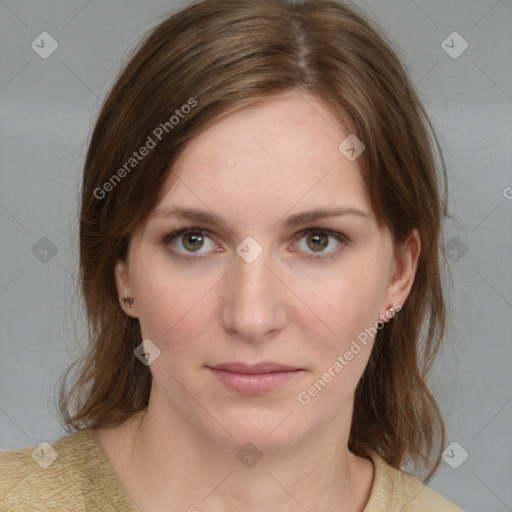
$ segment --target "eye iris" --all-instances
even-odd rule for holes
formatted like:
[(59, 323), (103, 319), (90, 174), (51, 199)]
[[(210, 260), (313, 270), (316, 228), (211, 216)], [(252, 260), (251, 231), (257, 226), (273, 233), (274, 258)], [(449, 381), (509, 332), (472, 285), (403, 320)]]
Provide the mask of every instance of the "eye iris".
[[(183, 240), (184, 240), (183, 244), (186, 249), (188, 250), (195, 251), (201, 247), (203, 243), (203, 235), (196, 233), (187, 233), (186, 235), (185, 233)], [(193, 240), (191, 244), (187, 243), (191, 240)]]
[[(327, 240), (327, 236), (324, 235), (326, 234), (318, 233), (313, 233), (308, 236), (308, 243), (309, 245), (309, 241), (313, 241), (314, 245), (309, 247), (313, 249), (313, 250), (318, 252), (324, 249), (328, 244)], [(322, 242), (323, 239), (323, 244)]]

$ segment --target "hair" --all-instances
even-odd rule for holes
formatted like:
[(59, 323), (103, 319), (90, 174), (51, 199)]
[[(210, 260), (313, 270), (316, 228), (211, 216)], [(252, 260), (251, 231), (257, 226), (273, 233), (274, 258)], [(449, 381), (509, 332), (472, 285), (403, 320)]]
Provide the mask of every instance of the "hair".
[[(368, 363), (356, 389), (349, 448), (354, 454), (368, 458), (368, 448), (377, 452), (392, 466), (399, 469), (406, 459), (430, 468), (429, 479), (438, 468), (445, 439), (445, 429), (441, 412), (425, 381), (444, 336), (446, 311), (443, 297), (441, 263), (447, 263), (441, 242), (442, 224), (447, 214), (446, 194), (442, 199), (439, 188), (441, 180), (447, 191), (445, 166), (433, 126), (393, 46), (381, 29), (354, 7), (327, 0), (288, 1), (284, 0), (201, 0), (164, 19), (144, 37), (125, 64), (101, 108), (90, 142), (83, 171), (79, 231), (80, 257), (80, 291), (85, 302), (89, 339), (88, 350), (65, 372), (58, 400), (66, 431), (115, 427), (148, 405), (151, 383), (151, 371), (133, 355), (142, 338), (139, 321), (125, 314), (120, 304), (114, 277), (115, 261), (126, 258), (131, 236), (144, 222), (161, 199), (163, 187), (184, 144), (231, 112), (288, 91), (311, 93), (326, 102), (366, 146), (358, 162), (378, 225), (390, 228), (396, 256), (414, 229), (419, 231), (421, 250), (413, 286), (399, 314), (378, 331)], [(133, 153), (162, 131), (163, 136), (142, 160), (132, 161)], [(65, 388), (69, 371), (78, 363), (80, 370), (70, 389)], [(127, 161), (137, 167), (128, 172)], [(435, 146), (441, 161), (436, 163)]]

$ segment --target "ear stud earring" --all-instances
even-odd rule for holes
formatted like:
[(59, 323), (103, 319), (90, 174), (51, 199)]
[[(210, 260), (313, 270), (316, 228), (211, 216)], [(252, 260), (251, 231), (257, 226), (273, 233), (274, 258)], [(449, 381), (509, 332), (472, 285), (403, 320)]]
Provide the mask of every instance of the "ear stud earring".
[(124, 296), (123, 301), (126, 305), (127, 308), (134, 308), (133, 302), (134, 304), (134, 299), (130, 297), (125, 297)]

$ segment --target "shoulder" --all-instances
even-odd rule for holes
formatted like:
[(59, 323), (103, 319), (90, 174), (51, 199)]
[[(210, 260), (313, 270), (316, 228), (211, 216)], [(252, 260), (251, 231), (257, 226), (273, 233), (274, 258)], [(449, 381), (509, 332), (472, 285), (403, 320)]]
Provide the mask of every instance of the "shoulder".
[(83, 430), (63, 437), (51, 444), (46, 443), (10, 451), (0, 451), (0, 510), (21, 512), (36, 511), (56, 511), (101, 510), (95, 503), (99, 503), (102, 510), (115, 510), (108, 507), (111, 498), (112, 484), (116, 484), (115, 477), (102, 452), (90, 430)]
[(45, 503), (51, 510), (63, 505), (60, 498), (64, 495), (78, 494), (80, 490), (80, 482), (81, 464), (80, 449), (83, 439), (83, 433), (75, 433), (64, 437), (51, 444), (45, 443), (16, 450), (0, 452), (0, 472), (2, 476), (0, 483), (0, 503), (5, 507), (13, 507), (12, 510), (27, 510), (31, 507), (37, 511), (40, 503)]
[(88, 436), (88, 431), (80, 431), (63, 437), (51, 444), (45, 443), (16, 450), (0, 452), (0, 472), (2, 476), (0, 483), (0, 503), (9, 510), (69, 510), (70, 503), (74, 503), (79, 507), (86, 508), (83, 495), (84, 484), (87, 478), (87, 472), (86, 455), (90, 440)]
[(421, 481), (412, 475), (390, 466), (384, 458), (371, 449), (369, 453), (375, 468), (374, 482), (369, 500), (364, 512), (386, 512), (390, 511), (411, 512), (463, 512), (461, 509), (437, 492), (424, 485)]

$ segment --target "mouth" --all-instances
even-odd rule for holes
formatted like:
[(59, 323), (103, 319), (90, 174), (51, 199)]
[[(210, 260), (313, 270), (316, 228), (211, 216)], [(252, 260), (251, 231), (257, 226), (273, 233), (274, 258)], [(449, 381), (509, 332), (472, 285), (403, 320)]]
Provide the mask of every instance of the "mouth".
[(239, 393), (258, 395), (269, 392), (288, 383), (303, 373), (305, 369), (288, 366), (272, 362), (265, 362), (252, 365), (241, 363), (227, 363), (207, 367), (218, 380), (226, 387)]

